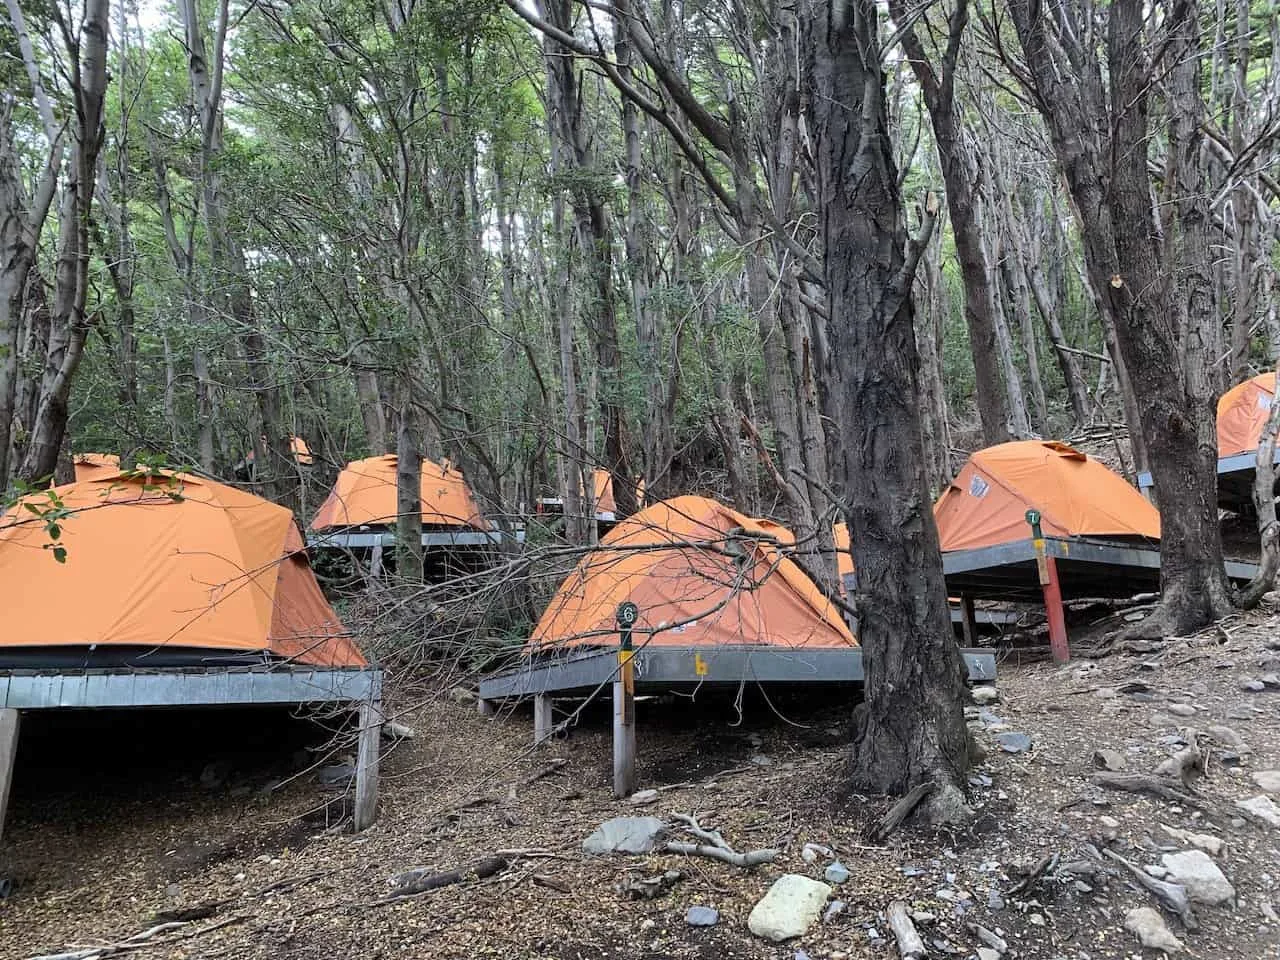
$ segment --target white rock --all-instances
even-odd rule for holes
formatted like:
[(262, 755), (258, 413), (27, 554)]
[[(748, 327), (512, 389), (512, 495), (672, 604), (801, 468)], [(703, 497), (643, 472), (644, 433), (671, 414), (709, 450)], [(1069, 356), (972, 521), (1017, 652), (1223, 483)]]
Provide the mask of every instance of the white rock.
[(987, 947), (978, 947), (976, 953), (978, 960), (1000, 960), (1001, 955), (997, 950)]
[(1144, 947), (1160, 950), (1169, 953), (1181, 952), (1185, 945), (1169, 930), (1164, 920), (1158, 911), (1150, 907), (1140, 907), (1131, 910), (1125, 915), (1124, 928), (1138, 937)]
[(834, 857), (834, 853), (830, 848), (820, 844), (812, 843), (807, 843), (802, 847), (801, 856), (803, 861), (811, 864), (817, 862), (819, 858), (825, 858), (830, 859)]
[(776, 942), (780, 942), (803, 934), (816, 923), (832, 890), (827, 884), (797, 874), (786, 874), (776, 880), (765, 895), (752, 909), (748, 918), (748, 928), (752, 934)]
[(634, 805), (646, 805), (655, 802), (659, 799), (660, 795), (659, 791), (655, 789), (646, 789), (633, 794), (628, 798), (628, 802)]
[(1250, 815), (1255, 819), (1260, 820), (1274, 827), (1280, 827), (1280, 808), (1268, 797), (1264, 795), (1259, 796), (1236, 802), (1235, 806), (1239, 809)]
[(988, 685), (980, 685), (972, 688), (971, 694), (974, 702), (980, 705), (987, 705), (996, 702), (999, 698), (999, 694), (995, 686)]
[(1169, 872), (1167, 880), (1185, 887), (1189, 898), (1194, 902), (1215, 906), (1234, 903), (1236, 891), (1214, 861), (1201, 850), (1189, 850), (1163, 855), (1162, 862)]
[(1210, 855), (1215, 857), (1220, 855), (1224, 846), (1224, 841), (1219, 837), (1209, 834), (1195, 833), (1175, 828), (1165, 824), (1161, 824), (1161, 829), (1169, 836), (1178, 842), (1186, 844), (1204, 851)]
[(411, 727), (405, 724), (395, 721), (384, 721), (381, 731), (382, 738), (393, 740), (412, 739), (416, 737), (416, 731)]
[(1265, 792), (1273, 794), (1280, 793), (1280, 770), (1261, 770), (1252, 773), (1252, 778), (1255, 784)]
[(1197, 711), (1193, 705), (1181, 703), (1172, 703), (1165, 706), (1165, 710), (1172, 715), (1180, 717), (1190, 717), (1195, 715)]

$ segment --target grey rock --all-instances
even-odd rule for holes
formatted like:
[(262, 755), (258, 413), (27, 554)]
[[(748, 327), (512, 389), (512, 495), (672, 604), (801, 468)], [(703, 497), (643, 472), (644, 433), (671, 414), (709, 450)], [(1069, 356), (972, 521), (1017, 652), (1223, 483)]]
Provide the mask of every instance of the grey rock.
[(1249, 679), (1241, 682), (1240, 689), (1245, 692), (1261, 692), (1265, 690), (1266, 686), (1262, 681), (1255, 679)]
[(827, 866), (824, 872), (824, 878), (828, 883), (837, 885), (845, 883), (850, 878), (850, 872), (843, 864), (838, 861)]
[(1164, 866), (1157, 864), (1148, 864), (1143, 867), (1144, 872), (1155, 879), (1162, 880), (1168, 875), (1168, 871)]
[(1184, 945), (1168, 928), (1161, 914), (1151, 907), (1141, 907), (1130, 910), (1125, 916), (1124, 928), (1138, 937), (1143, 946), (1152, 949), (1160, 950), (1166, 953), (1176, 953), (1184, 950)]
[(1262, 683), (1269, 688), (1280, 688), (1280, 674), (1272, 672), (1273, 673), (1266, 673), (1260, 678)]
[(449, 691), (449, 697), (454, 703), (463, 704), (474, 703), (478, 698), (477, 693), (465, 687), (460, 686), (456, 686)]
[(1006, 902), (999, 892), (993, 890), (988, 892), (987, 899), (987, 908), (994, 912), (998, 912), (1006, 908)]
[(1236, 802), (1235, 806), (1252, 818), (1274, 827), (1280, 827), (1280, 808), (1268, 797), (1264, 795), (1259, 796)]
[(1029, 750), (1033, 744), (1030, 736), (1024, 733), (1009, 731), (997, 735), (996, 739), (1000, 749), (1007, 753), (1016, 754), (1023, 753)]
[(1109, 687), (1100, 687), (1094, 690), (1094, 696), (1099, 699), (1107, 700), (1114, 699), (1118, 696), (1118, 692), (1115, 688)]
[(1247, 749), (1245, 742), (1241, 736), (1231, 727), (1223, 725), (1211, 725), (1205, 729), (1206, 734), (1214, 740), (1224, 746), (1239, 750)]
[(1191, 717), (1196, 715), (1197, 711), (1193, 705), (1182, 703), (1169, 703), (1165, 708), (1169, 714), (1180, 717)]
[(764, 767), (772, 766), (774, 762), (770, 757), (758, 754), (751, 757), (749, 762), (754, 765)]
[(828, 905), (823, 915), (822, 920), (823, 923), (830, 923), (842, 914), (847, 908), (846, 902), (841, 900), (833, 900)]
[(655, 817), (616, 817), (605, 822), (583, 841), (583, 851), (588, 854), (603, 855), (614, 853), (639, 854), (651, 852), (669, 829), (664, 821)]
[(1275, 794), (1280, 793), (1280, 770), (1263, 770), (1253, 772), (1251, 776), (1255, 784), (1266, 793), (1271, 794)]
[(719, 914), (716, 909), (704, 906), (691, 906), (686, 913), (685, 920), (688, 925), (696, 927), (706, 927), (715, 926), (719, 920)]
[(802, 860), (807, 863), (816, 863), (819, 858), (833, 858), (834, 852), (828, 847), (823, 845), (812, 843), (806, 843), (803, 847), (801, 853)]
[(1202, 850), (1211, 856), (1220, 856), (1225, 842), (1220, 838), (1210, 834), (1196, 833), (1162, 824), (1160, 826), (1162, 831), (1177, 842)]
[(761, 900), (756, 903), (748, 916), (748, 928), (752, 934), (777, 943), (803, 934), (809, 930), (818, 919), (831, 892), (831, 888), (826, 884), (798, 874), (785, 874), (776, 880)]
[(999, 698), (998, 690), (994, 686), (988, 685), (980, 685), (972, 688), (971, 695), (974, 703), (981, 705), (987, 705), (996, 702)]
[(381, 731), (381, 735), (384, 739), (393, 740), (402, 740), (415, 738), (417, 734), (415, 729), (405, 724), (395, 721), (385, 721), (382, 726)]
[(1163, 855), (1162, 862), (1169, 872), (1167, 880), (1183, 886), (1192, 902), (1214, 906), (1234, 903), (1236, 891), (1214, 861), (1201, 850), (1189, 850)]
[(979, 947), (976, 951), (977, 960), (1000, 960), (1001, 956), (1000, 952), (990, 947)]
[(628, 798), (628, 802), (633, 805), (647, 805), (655, 802), (659, 799), (660, 795), (659, 791), (655, 789), (647, 789), (636, 792)]
[(344, 762), (320, 767), (317, 773), (318, 780), (322, 784), (331, 786), (344, 785), (354, 778), (356, 771), (355, 764), (348, 762)]
[(1108, 771), (1120, 771), (1126, 768), (1126, 759), (1124, 755), (1114, 750), (1102, 748), (1094, 751), (1093, 756), (1093, 763), (1096, 768)]

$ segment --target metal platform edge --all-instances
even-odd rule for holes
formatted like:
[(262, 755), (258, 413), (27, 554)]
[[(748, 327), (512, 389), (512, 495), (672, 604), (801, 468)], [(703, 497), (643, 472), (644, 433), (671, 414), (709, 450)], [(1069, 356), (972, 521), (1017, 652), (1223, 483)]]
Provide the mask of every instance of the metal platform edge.
[[(421, 544), (425, 547), (500, 545), (508, 535), (518, 543), (524, 543), (526, 531), (518, 530), (506, 535), (500, 531), (488, 531), (470, 530), (466, 531), (423, 531)], [(394, 547), (396, 540), (395, 532), (355, 532), (322, 534), (309, 533), (306, 540), (308, 548), (331, 549), (346, 549), (382, 546)]]
[[(636, 690), (730, 683), (855, 683), (864, 680), (862, 650), (854, 648), (774, 648), (758, 646), (694, 646), (686, 647), (655, 647), (637, 651), (634, 658)], [(601, 650), (536, 662), (481, 679), (479, 696), (481, 700), (498, 700), (575, 691), (589, 691), (610, 681), (618, 665), (616, 650)], [(965, 648), (962, 652), (971, 682), (996, 679), (995, 652)]]
[[(1081, 539), (1045, 538), (1046, 553), (1058, 559), (1158, 570), (1161, 564), (1159, 548)], [(942, 556), (944, 576), (1025, 562), (1034, 562), (1036, 557), (1033, 541), (1029, 539), (994, 546), (945, 552)], [(1237, 580), (1249, 580), (1257, 573), (1257, 564), (1240, 561), (1227, 560), (1224, 565), (1229, 578)]]
[(126, 671), (47, 672), (31, 671), (0, 672), (0, 709), (34, 710), (84, 708), (189, 707), (375, 702), (381, 700), (383, 677), (381, 669), (343, 669), (295, 668), (270, 670), (210, 669), (202, 672), (157, 670), (144, 672)]
[[(1256, 452), (1244, 452), (1218, 459), (1216, 471), (1219, 475), (1251, 470), (1256, 468), (1257, 456)], [(1154, 481), (1152, 475), (1149, 471), (1144, 471), (1138, 474), (1137, 481), (1139, 489), (1149, 489), (1154, 487)], [(1280, 465), (1280, 446), (1275, 452), (1275, 462)]]

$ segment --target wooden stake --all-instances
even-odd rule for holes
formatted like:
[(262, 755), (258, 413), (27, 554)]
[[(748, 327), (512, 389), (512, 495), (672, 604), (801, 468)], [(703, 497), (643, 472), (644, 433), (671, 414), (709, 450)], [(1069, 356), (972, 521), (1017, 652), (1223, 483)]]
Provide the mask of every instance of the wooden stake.
[(20, 712), (15, 709), (2, 709), (0, 713), (0, 836), (2, 838), (17, 750), (20, 724)]
[(553, 702), (550, 694), (537, 694), (534, 699), (534, 745), (539, 744), (551, 737), (553, 730)]
[(382, 704), (380, 700), (371, 700), (361, 704), (359, 716), (359, 732), (355, 784), (354, 828), (358, 833), (370, 826), (375, 821), (378, 795), (381, 729), (383, 721)]

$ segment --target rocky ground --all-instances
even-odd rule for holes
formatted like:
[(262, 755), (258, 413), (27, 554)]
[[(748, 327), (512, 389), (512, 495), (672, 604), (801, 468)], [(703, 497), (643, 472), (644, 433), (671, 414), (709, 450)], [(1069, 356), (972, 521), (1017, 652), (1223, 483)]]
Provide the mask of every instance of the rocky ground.
[[(745, 701), (741, 723), (734, 705), (642, 704), (639, 719), (640, 778), (646, 804), (612, 799), (607, 715), (588, 714), (569, 735), (534, 750), (527, 714), (482, 719), (460, 693), (402, 707), (417, 736), (394, 745), (384, 763), (382, 817), (360, 836), (325, 826), (344, 806), (312, 771), (277, 788), (279, 753), (224, 758), (212, 766), (198, 753), (105, 777), (52, 781), (22, 760), (0, 864), (16, 888), (0, 905), (0, 957), (25, 958), (121, 943), (170, 915), (174, 924), (122, 951), (137, 957), (196, 958), (474, 957), (647, 960), (663, 958), (897, 958), (900, 952), (885, 911), (900, 900), (930, 956), (1089, 959), (1161, 956), (1138, 937), (1194, 957), (1280, 958), (1280, 920), (1276, 913), (1280, 816), (1265, 797), (1280, 788), (1279, 618), (1270, 608), (1201, 634), (1070, 664), (1002, 665), (995, 700), (971, 708), (973, 727), (988, 756), (971, 774), (977, 818), (969, 831), (934, 836), (908, 824), (877, 845), (867, 835), (887, 805), (841, 788), (848, 701)], [(582, 844), (602, 823), (621, 816), (657, 818), (669, 828), (651, 853), (590, 855)], [(736, 852), (777, 849), (777, 858), (752, 869), (665, 851), (667, 840), (714, 845), (714, 831)], [(447, 870), (487, 873), (390, 903), (395, 888)], [(1165, 795), (1112, 789), (1097, 778), (1151, 773), (1173, 757), (1172, 777), (1142, 781)], [(792, 892), (780, 909), (756, 907), (784, 876), (770, 901)], [(804, 931), (780, 944), (760, 935)]]

